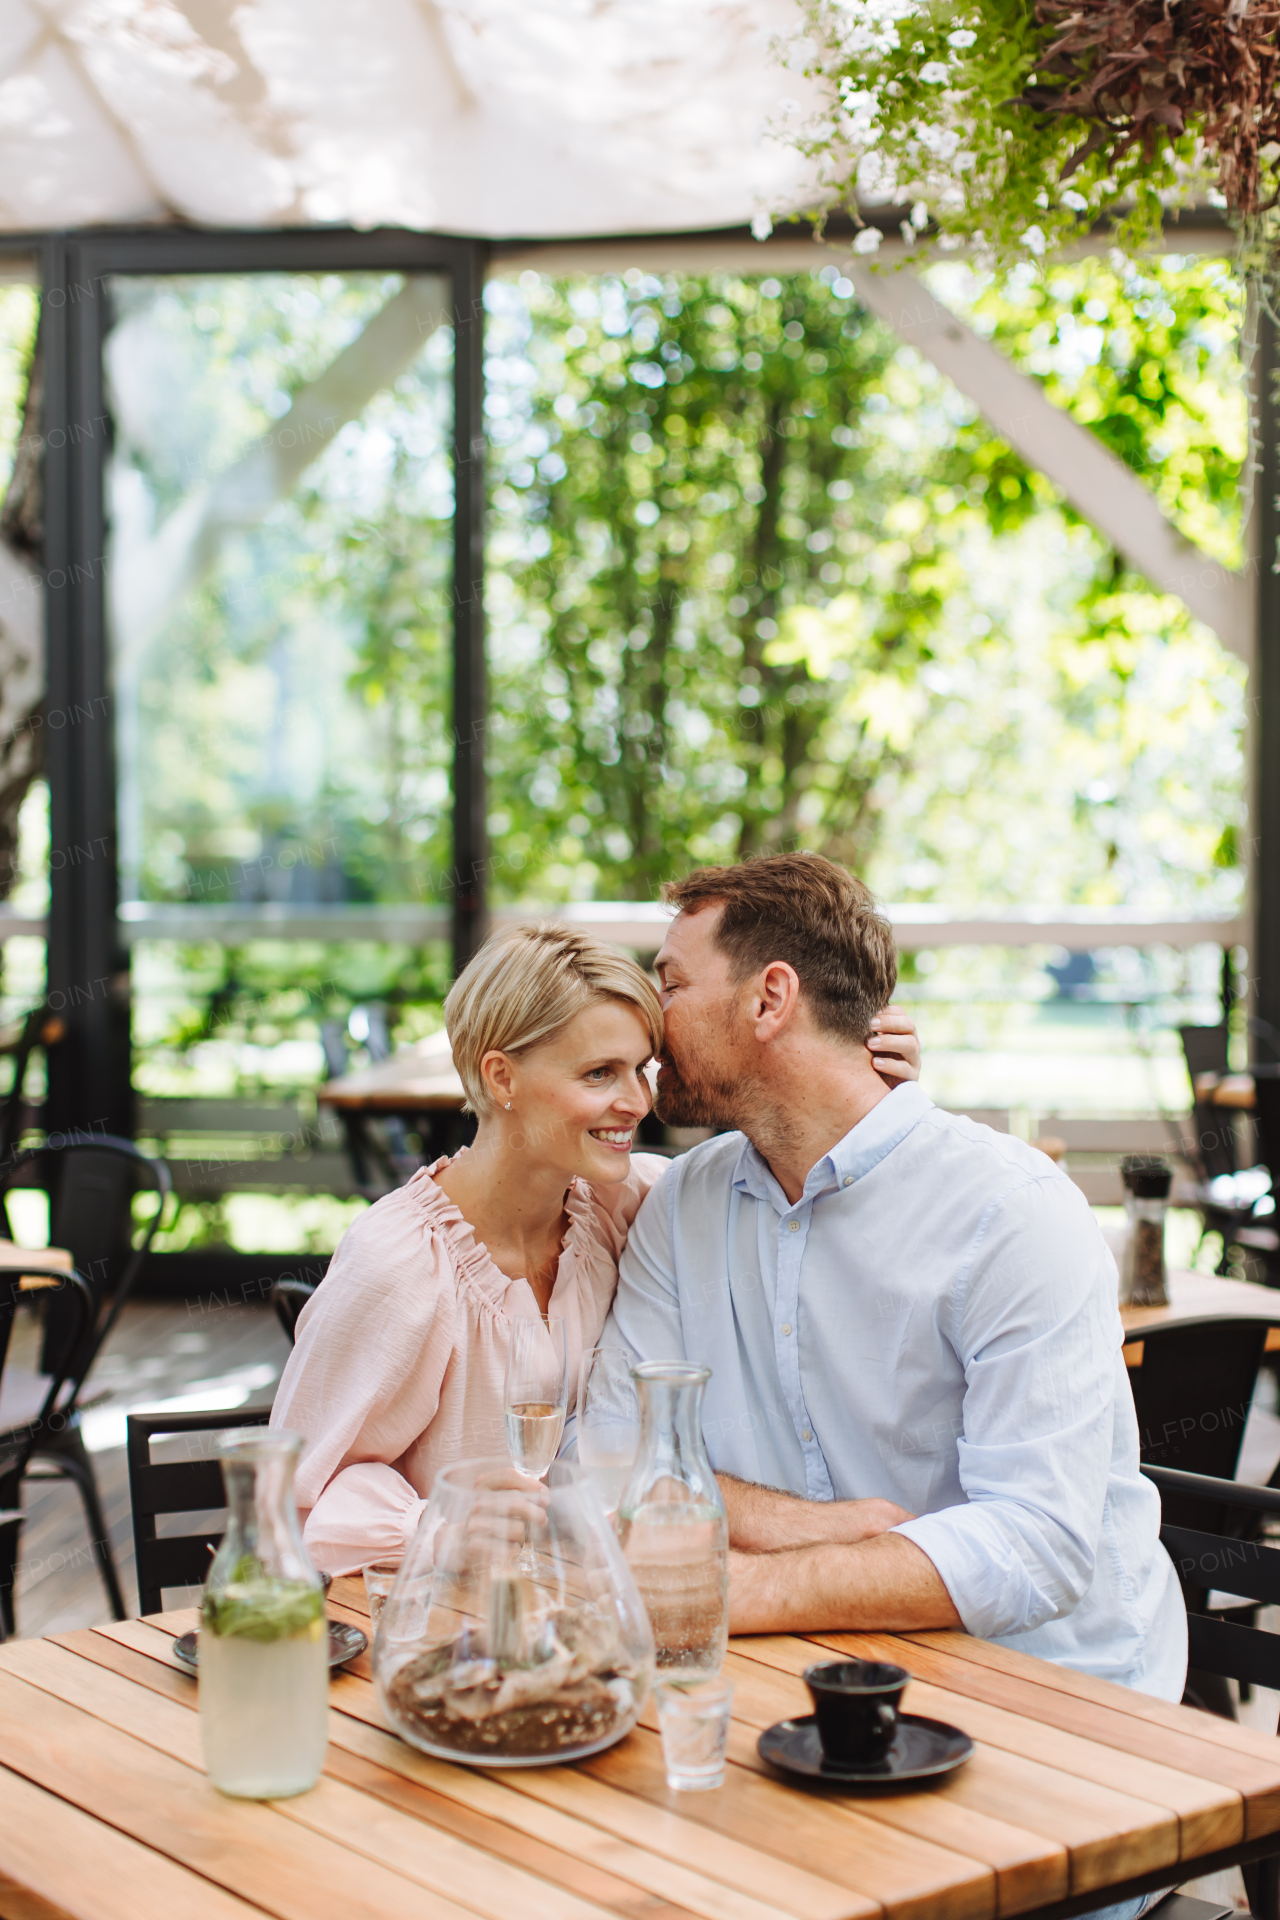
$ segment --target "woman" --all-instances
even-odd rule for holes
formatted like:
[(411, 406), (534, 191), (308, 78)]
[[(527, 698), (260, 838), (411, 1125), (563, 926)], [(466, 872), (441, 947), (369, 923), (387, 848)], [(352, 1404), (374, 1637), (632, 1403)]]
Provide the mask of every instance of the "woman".
[[(632, 1138), (653, 1099), (645, 1069), (662, 1047), (662, 1014), (656, 990), (642, 970), (616, 950), (562, 925), (523, 926), (488, 942), (455, 983), (444, 1008), (454, 1061), (479, 1124), (473, 1146), (424, 1170), (372, 1207), (344, 1236), (322, 1286), (298, 1319), (297, 1340), (276, 1396), (271, 1423), (308, 1436), (296, 1479), (308, 1548), (318, 1567), (338, 1574), (405, 1553), (438, 1470), (462, 1458), (505, 1453), (502, 1392), (511, 1319), (552, 1316), (565, 1321), (570, 1382), (576, 1382), (579, 1359), (598, 1342), (616, 1285), (618, 1261), (638, 1206), (667, 1163), (662, 1157), (631, 1153)], [(886, 1078), (916, 1077), (920, 1053), (911, 1020), (890, 1008), (870, 1043)]]

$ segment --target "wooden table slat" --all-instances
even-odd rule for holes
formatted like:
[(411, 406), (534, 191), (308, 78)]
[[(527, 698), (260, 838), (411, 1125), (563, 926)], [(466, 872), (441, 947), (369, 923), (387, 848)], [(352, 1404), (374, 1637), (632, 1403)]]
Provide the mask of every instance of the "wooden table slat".
[(450, 1920), (472, 1920), (475, 1911), (430, 1892), (377, 1863), (352, 1854), (331, 1839), (303, 1829), (269, 1804), (228, 1800), (211, 1792), (204, 1777), (187, 1765), (8, 1673), (0, 1670), (0, 1716), (4, 1765), (101, 1821), (124, 1832), (283, 1920)]
[(9, 1920), (261, 1920), (262, 1908), (251, 1905), (11, 1771), (0, 1766), (0, 1912)]
[[(1082, 1780), (1110, 1795), (1120, 1794), (1174, 1815), (1180, 1823), (1182, 1850), (1189, 1854), (1209, 1852), (1240, 1840), (1244, 1834), (1243, 1802), (1239, 1791), (1109, 1747), (963, 1695), (914, 1679), (903, 1699), (903, 1709), (958, 1725), (986, 1747)], [(798, 1676), (812, 1660), (812, 1645), (785, 1641), (767, 1648), (762, 1662), (731, 1652), (728, 1666), (739, 1686), (735, 1713), (761, 1728), (782, 1717), (810, 1711), (809, 1695)], [(1016, 1802), (1005, 1805), (1004, 1819), (1017, 1821)], [(1035, 1816), (1027, 1823), (1032, 1834), (1046, 1831)], [(756, 1676), (772, 1675), (773, 1684)]]
[(870, 1801), (798, 1793), (780, 1781), (735, 1767), (732, 1792), (676, 1795), (667, 1787), (659, 1737), (641, 1726), (626, 1742), (577, 1764), (589, 1775), (655, 1805), (678, 1808), (684, 1819), (783, 1859), (803, 1858), (818, 1863), (823, 1874), (880, 1904), (902, 1920), (982, 1920), (995, 1912), (994, 1876), (989, 1867), (917, 1835), (892, 1831), (875, 1818)]
[(1079, 1735), (1087, 1739), (1239, 1791), (1244, 1796), (1247, 1839), (1280, 1830), (1280, 1744), (1274, 1743), (1270, 1760), (1228, 1746), (1200, 1731), (1198, 1721), (1213, 1719), (1184, 1710), (1175, 1730), (1074, 1694), (1040, 1686), (1013, 1672), (965, 1661), (923, 1646), (904, 1655), (901, 1640), (875, 1635), (824, 1635), (821, 1642), (837, 1654), (884, 1659), (888, 1649), (918, 1676), (966, 1697), (971, 1697)]

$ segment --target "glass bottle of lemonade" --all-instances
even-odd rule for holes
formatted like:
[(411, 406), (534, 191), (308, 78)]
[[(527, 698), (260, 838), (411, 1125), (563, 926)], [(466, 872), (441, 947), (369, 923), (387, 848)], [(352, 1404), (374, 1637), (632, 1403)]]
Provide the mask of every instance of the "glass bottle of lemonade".
[(328, 1637), (322, 1584), (303, 1546), (293, 1491), (294, 1472), (302, 1443), (300, 1435), (258, 1427), (228, 1431), (218, 1447), (229, 1506), (227, 1531), (208, 1572), (199, 1640), (199, 1703), (205, 1764), (211, 1782), (225, 1794), (253, 1798), (283, 1798), (306, 1791), (318, 1781), (327, 1745), (328, 1685)]

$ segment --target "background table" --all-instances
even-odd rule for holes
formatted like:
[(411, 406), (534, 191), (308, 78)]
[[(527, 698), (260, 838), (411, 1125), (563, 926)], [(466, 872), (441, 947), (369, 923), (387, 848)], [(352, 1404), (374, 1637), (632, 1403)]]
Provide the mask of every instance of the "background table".
[(1146, 1331), (1170, 1325), (1188, 1325), (1225, 1318), (1257, 1319), (1270, 1324), (1265, 1346), (1266, 1353), (1280, 1351), (1280, 1289), (1195, 1272), (1174, 1270), (1169, 1273), (1170, 1304), (1166, 1307), (1122, 1307), (1120, 1311), (1125, 1333), (1125, 1359), (1131, 1369), (1143, 1364), (1142, 1334)]
[(374, 1064), (331, 1079), (318, 1090), (317, 1101), (341, 1121), (357, 1186), (372, 1193), (374, 1169), (380, 1169), (386, 1184), (393, 1185), (406, 1173), (395, 1161), (404, 1141), (381, 1142), (382, 1127), (371, 1132), (369, 1122), (401, 1122), (418, 1133), (427, 1164), (444, 1154), (452, 1154), (471, 1137), (472, 1127), (462, 1113), (465, 1094), (445, 1033), (441, 1032)]
[[(768, 1637), (733, 1642), (727, 1668), (737, 1684), (728, 1783), (720, 1792), (677, 1796), (666, 1789), (653, 1717), (618, 1747), (575, 1766), (486, 1773), (426, 1758), (384, 1731), (365, 1659), (332, 1683), (331, 1740), (324, 1779), (311, 1794), (267, 1805), (225, 1800), (202, 1777), (195, 1683), (172, 1660), (171, 1638), (194, 1620), (185, 1612), (0, 1648), (0, 1913), (51, 1920), (247, 1920), (264, 1912), (292, 1920), (667, 1920), (986, 1920), (1018, 1912), (1060, 1916), (1102, 1903), (1113, 1888), (1170, 1882), (1280, 1848), (1280, 1744), (1262, 1735), (954, 1634)], [(962, 1725), (979, 1743), (972, 1761), (930, 1791), (870, 1799), (794, 1788), (771, 1775), (754, 1752), (760, 1729), (808, 1706), (800, 1671), (829, 1650), (902, 1659), (915, 1674), (906, 1706)], [(363, 1589), (341, 1580), (331, 1612), (363, 1621)]]

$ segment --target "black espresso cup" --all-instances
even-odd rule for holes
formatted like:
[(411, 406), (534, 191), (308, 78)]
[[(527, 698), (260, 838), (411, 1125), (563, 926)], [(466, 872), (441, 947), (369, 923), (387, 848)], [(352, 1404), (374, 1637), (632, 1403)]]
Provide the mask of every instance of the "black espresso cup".
[(897, 1725), (898, 1703), (911, 1675), (903, 1668), (889, 1663), (854, 1659), (815, 1665), (805, 1670), (803, 1678), (811, 1694), (824, 1758), (839, 1765), (870, 1765), (883, 1758)]

